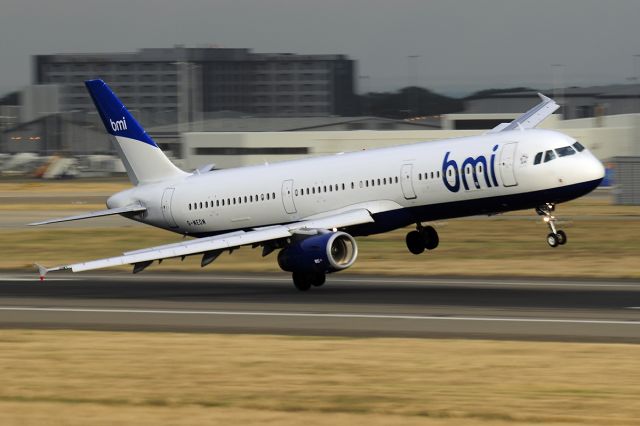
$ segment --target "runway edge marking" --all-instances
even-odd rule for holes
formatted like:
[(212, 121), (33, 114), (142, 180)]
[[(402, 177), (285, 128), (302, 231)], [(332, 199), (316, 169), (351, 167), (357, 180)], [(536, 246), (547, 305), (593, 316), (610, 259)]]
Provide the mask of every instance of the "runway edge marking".
[(457, 321), (517, 322), (544, 323), (589, 324), (616, 325), (627, 325), (640, 326), (640, 321), (612, 320), (578, 319), (527, 318), (464, 317), (447, 316), (449, 317), (435, 316), (404, 315), (362, 314), (334, 313), (275, 312), (227, 311), (206, 311), (172, 310), (132, 309), (65, 308), (50, 307), (46, 308), (35, 307), (5, 306), (0, 306), (0, 311), (30, 311), (51, 312), (100, 313), (156, 314), (175, 315), (201, 315), (224, 316), (300, 317), (321, 318), (381, 319), (416, 320)]

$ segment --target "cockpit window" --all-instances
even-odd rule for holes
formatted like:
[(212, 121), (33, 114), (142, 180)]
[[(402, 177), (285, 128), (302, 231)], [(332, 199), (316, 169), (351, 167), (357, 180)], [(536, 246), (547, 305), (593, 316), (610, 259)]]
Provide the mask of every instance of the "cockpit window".
[(559, 157), (570, 156), (568, 155), (573, 155), (576, 153), (574, 149), (570, 146), (565, 146), (567, 147), (563, 147), (555, 149), (555, 151), (558, 155)]
[(545, 163), (552, 160), (556, 158), (556, 157), (553, 151), (549, 150), (550, 151), (546, 151), (545, 154), (544, 161)]
[(573, 144), (573, 147), (577, 150), (575, 151), (581, 152), (585, 149), (584, 146), (577, 141)]
[(534, 160), (534, 165), (536, 165), (540, 163), (542, 158), (542, 152), (540, 152), (536, 154)]

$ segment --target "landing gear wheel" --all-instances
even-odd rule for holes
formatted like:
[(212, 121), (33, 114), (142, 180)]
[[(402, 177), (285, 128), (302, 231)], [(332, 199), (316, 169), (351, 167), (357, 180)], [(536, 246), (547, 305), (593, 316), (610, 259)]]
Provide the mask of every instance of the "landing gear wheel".
[(546, 204), (536, 207), (536, 211), (539, 215), (544, 216), (543, 221), (548, 225), (550, 232), (547, 237), (547, 242), (551, 247), (555, 247), (566, 244), (567, 240), (567, 236), (565, 232), (557, 229), (555, 225), (556, 219), (551, 213), (555, 210), (555, 205), (552, 203), (546, 203)]
[(406, 236), (406, 243), (407, 247), (412, 254), (418, 255), (424, 252), (425, 248), (425, 244), (423, 236), (420, 232), (416, 231), (410, 231)]
[(308, 274), (300, 272), (294, 272), (292, 275), (293, 283), (296, 289), (300, 291), (308, 291), (312, 284)]
[(310, 274), (310, 279), (311, 285), (315, 287), (319, 287), (323, 285), (326, 281), (326, 275), (324, 274), (319, 273), (317, 274)]
[(439, 243), (439, 237), (437, 231), (431, 226), (427, 226), (422, 229), (422, 233), (425, 247), (428, 250), (432, 250), (438, 247)]
[(563, 245), (566, 244), (567, 240), (567, 237), (565, 232), (561, 230), (558, 230), (556, 234), (557, 240), (558, 238), (558, 243), (559, 245)]

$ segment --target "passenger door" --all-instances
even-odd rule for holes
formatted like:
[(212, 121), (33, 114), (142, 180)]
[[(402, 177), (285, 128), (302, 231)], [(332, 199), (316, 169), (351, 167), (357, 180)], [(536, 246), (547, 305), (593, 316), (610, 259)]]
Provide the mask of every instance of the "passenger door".
[(513, 142), (503, 145), (500, 155), (500, 173), (503, 184), (506, 187), (514, 186), (518, 185), (515, 174), (514, 161), (516, 153), (517, 142)]
[(176, 228), (177, 224), (174, 219), (171, 210), (171, 205), (172, 199), (174, 192), (175, 188), (166, 188), (163, 194), (161, 203), (162, 213), (165, 220), (168, 224), (170, 228)]
[(404, 164), (401, 169), (401, 177), (400, 175), (401, 185), (404, 197), (408, 200), (417, 198), (416, 194), (414, 190), (412, 179), (412, 170), (413, 164)]
[(282, 186), (282, 196), (283, 204), (285, 211), (289, 214), (294, 214), (297, 212), (294, 201), (293, 194), (293, 180), (284, 180)]

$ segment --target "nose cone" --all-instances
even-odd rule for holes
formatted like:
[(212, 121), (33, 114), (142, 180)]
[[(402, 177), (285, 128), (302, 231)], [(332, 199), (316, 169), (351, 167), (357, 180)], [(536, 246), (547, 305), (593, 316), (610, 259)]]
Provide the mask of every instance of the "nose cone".
[(585, 175), (587, 181), (595, 181), (599, 184), (605, 176), (605, 167), (595, 156), (591, 155), (585, 162), (583, 172)]
[(581, 195), (585, 195), (597, 188), (599, 186), (605, 175), (605, 169), (603, 165), (596, 157), (589, 153), (589, 155), (584, 157), (581, 163), (580, 178), (581, 183), (579, 184)]

